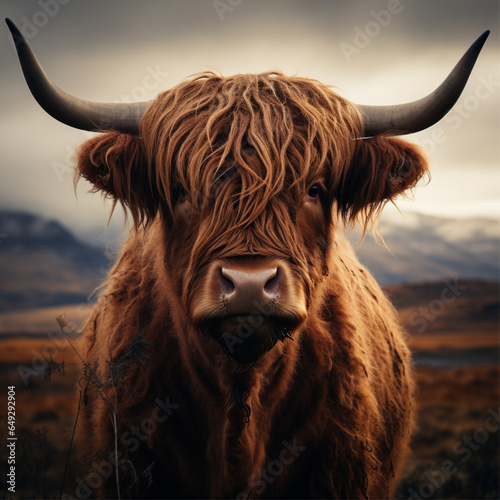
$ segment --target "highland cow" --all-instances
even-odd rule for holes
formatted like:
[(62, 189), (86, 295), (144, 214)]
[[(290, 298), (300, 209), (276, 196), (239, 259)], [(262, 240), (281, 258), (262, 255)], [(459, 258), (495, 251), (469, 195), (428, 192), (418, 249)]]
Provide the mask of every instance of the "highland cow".
[(150, 102), (113, 105), (84, 101), (63, 92), (48, 80), (21, 34), (10, 24), (28, 84), (36, 99), (52, 116), (74, 127), (103, 132), (80, 146), (76, 173), (129, 211), (135, 224), (83, 330), (82, 351), (99, 380), (88, 379), (78, 431), (91, 469), (86, 483), (99, 497), (191, 498), (385, 498), (391, 495), (407, 454), (414, 418), (414, 389), (410, 353), (395, 310), (367, 270), (361, 266), (343, 235), (345, 226), (360, 219), (365, 228), (375, 221), (383, 206), (414, 187), (427, 170), (427, 162), (417, 147), (393, 136), (418, 131), (435, 123), (449, 110), (460, 94), (487, 35), (477, 40), (438, 89), (422, 100), (398, 106), (376, 107), (354, 105), (317, 81), (275, 73), (223, 77), (209, 72), (190, 78)]

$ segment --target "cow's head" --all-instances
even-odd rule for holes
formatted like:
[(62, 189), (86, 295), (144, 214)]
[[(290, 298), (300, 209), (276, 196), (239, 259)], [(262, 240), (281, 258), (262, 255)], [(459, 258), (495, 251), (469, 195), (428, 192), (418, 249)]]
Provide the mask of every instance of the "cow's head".
[(29, 47), (14, 26), (10, 24), (29, 86), (40, 104), (57, 119), (76, 127), (92, 130), (112, 129), (84, 143), (79, 153), (78, 172), (98, 189), (129, 209), (137, 225), (162, 227), (163, 267), (187, 317), (197, 329), (211, 336), (240, 363), (252, 362), (295, 331), (304, 322), (328, 268), (328, 256), (334, 248), (333, 229), (362, 215), (366, 224), (384, 204), (415, 185), (428, 168), (425, 159), (415, 146), (391, 136), (423, 129), (440, 119), (458, 98), (487, 35), (483, 35), (464, 56), (447, 79), (433, 94), (415, 103), (386, 107), (357, 106), (336, 94), (329, 87), (312, 80), (269, 73), (223, 77), (210, 73), (194, 77), (159, 95), (153, 102), (128, 105), (110, 105), (82, 101), (62, 92), (45, 77)]
[(364, 211), (370, 212), (415, 184), (425, 170), (426, 162), (414, 146), (395, 138), (380, 136), (357, 140), (363, 133), (363, 122), (356, 107), (318, 82), (276, 74), (240, 75), (226, 78), (208, 74), (191, 79), (160, 95), (147, 109), (142, 119), (138, 135), (110, 132), (87, 141), (80, 150), (78, 172), (95, 186), (129, 208), (137, 221), (149, 222), (160, 212), (164, 234), (165, 268), (190, 319), (199, 329), (213, 336), (238, 361), (252, 361), (296, 330), (305, 318), (317, 286), (328, 271), (327, 259), (333, 226)]

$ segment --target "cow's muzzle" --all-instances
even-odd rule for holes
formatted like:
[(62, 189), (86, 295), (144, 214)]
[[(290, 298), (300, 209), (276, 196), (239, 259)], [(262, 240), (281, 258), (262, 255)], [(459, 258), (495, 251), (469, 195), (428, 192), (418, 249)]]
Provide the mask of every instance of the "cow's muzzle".
[(283, 260), (259, 258), (220, 259), (210, 265), (201, 288), (201, 296), (194, 301), (193, 318), (202, 331), (217, 341), (225, 352), (241, 363), (251, 363), (273, 348), (276, 343), (293, 337), (293, 333), (305, 319), (306, 313), (305, 296), (302, 285), (292, 272), (288, 263)]

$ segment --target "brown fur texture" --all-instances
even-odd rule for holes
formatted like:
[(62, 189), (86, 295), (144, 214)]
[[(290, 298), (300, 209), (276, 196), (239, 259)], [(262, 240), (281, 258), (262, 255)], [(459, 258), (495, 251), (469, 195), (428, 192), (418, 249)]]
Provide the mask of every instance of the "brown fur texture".
[[(87, 383), (79, 431), (85, 449), (97, 497), (116, 497), (116, 475), (102, 465), (118, 451), (122, 457), (118, 470), (121, 497), (162, 498), (384, 498), (389, 497), (405, 458), (412, 427), (413, 385), (410, 355), (396, 312), (372, 277), (360, 264), (342, 234), (345, 224), (358, 218), (369, 224), (384, 204), (415, 185), (428, 166), (417, 148), (402, 140), (381, 136), (363, 139), (362, 123), (354, 106), (320, 82), (274, 73), (222, 77), (209, 73), (193, 77), (157, 97), (142, 119), (140, 137), (110, 132), (87, 141), (80, 150), (77, 173), (130, 210), (135, 223), (86, 326), (80, 348), (103, 381), (109, 380), (109, 364), (121, 365), (120, 376), (110, 384)], [(236, 363), (213, 338), (202, 333), (193, 318), (201, 300), (211, 304), (206, 295), (209, 267), (219, 260), (252, 258), (276, 260), (289, 271), (289, 293), (277, 307), (298, 314), (297, 327), (251, 364)], [(146, 346), (148, 361), (132, 362), (136, 345)], [(320, 187), (319, 198), (308, 194), (313, 184)], [(117, 423), (116, 446), (111, 417), (114, 411)], [(297, 313), (298, 304), (303, 302), (303, 312)]]

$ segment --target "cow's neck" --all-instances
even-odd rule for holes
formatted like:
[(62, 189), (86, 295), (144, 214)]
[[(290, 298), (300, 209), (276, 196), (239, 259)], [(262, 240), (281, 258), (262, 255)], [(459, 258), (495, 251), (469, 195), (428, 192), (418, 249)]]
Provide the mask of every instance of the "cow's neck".
[(225, 354), (217, 343), (206, 337), (193, 337), (187, 335), (180, 341), (184, 364), (194, 387), (199, 388), (198, 398), (204, 401), (198, 401), (198, 407), (206, 413), (205, 417), (211, 429), (207, 445), (208, 463), (215, 468), (213, 477), (219, 477), (218, 485), (225, 491), (213, 490), (213, 495), (218, 496), (243, 491), (248, 487), (249, 480), (254, 474), (258, 474), (264, 465), (266, 451), (261, 436), (269, 433), (275, 421), (279, 403), (291, 388), (294, 380), (293, 374), (298, 357), (298, 337), (294, 340), (286, 339), (283, 343), (279, 343), (268, 353), (251, 366), (240, 366)]

